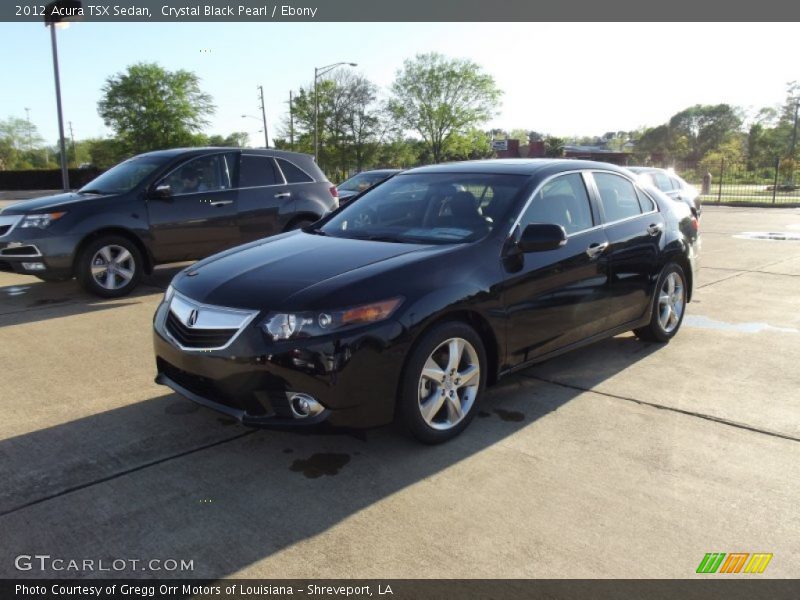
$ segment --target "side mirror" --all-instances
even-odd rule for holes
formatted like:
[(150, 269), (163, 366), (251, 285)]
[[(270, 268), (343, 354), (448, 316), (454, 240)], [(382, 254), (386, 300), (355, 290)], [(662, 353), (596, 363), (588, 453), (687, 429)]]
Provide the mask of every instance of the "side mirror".
[(559, 225), (553, 224), (534, 223), (527, 226), (524, 230), (518, 244), (519, 249), (523, 252), (538, 252), (552, 250), (556, 249), (566, 244), (567, 240), (566, 233), (563, 227)]
[(152, 191), (150, 195), (151, 198), (160, 199), (168, 199), (172, 197), (172, 190), (170, 185), (162, 183), (156, 186)]

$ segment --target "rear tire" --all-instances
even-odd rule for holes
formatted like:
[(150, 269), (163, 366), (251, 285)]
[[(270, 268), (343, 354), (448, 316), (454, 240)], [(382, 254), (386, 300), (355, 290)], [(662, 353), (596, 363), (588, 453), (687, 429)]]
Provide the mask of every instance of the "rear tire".
[(486, 354), (481, 338), (471, 327), (461, 322), (453, 321), (439, 324), (423, 335), (410, 357), (402, 376), (398, 410), (398, 418), (419, 441), (429, 444), (442, 443), (458, 435), (469, 425), (477, 411), (477, 407), (482, 397), (488, 372)]
[(673, 263), (668, 263), (661, 272), (655, 289), (650, 323), (645, 327), (634, 329), (635, 335), (645, 341), (667, 343), (679, 330), (683, 320), (687, 299), (687, 286), (684, 272), (680, 265)]
[(115, 298), (124, 296), (130, 293), (136, 286), (141, 277), (144, 266), (143, 258), (136, 244), (126, 237), (112, 235), (100, 237), (88, 244), (82, 251), (78, 259), (76, 271), (78, 279), (86, 291), (98, 296), (106, 298)]

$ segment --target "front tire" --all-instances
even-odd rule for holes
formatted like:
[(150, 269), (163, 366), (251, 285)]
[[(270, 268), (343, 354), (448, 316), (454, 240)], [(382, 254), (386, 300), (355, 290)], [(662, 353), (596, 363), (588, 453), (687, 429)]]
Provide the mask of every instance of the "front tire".
[(95, 295), (106, 298), (115, 298), (127, 295), (136, 287), (141, 276), (143, 268), (143, 261), (141, 253), (135, 244), (127, 238), (120, 236), (103, 236), (91, 242), (82, 250), (77, 263), (77, 272), (78, 278), (84, 288), (89, 292)]
[(480, 336), (469, 325), (454, 321), (440, 324), (424, 334), (412, 353), (403, 374), (399, 402), (399, 415), (403, 423), (418, 440), (428, 444), (442, 443), (460, 434), (472, 422), (485, 387), (487, 372), (486, 353)]
[(647, 341), (665, 343), (675, 336), (681, 326), (685, 312), (687, 300), (687, 288), (685, 275), (681, 266), (675, 263), (670, 263), (665, 266), (660, 275), (654, 294), (652, 316), (649, 324), (642, 328), (635, 329), (634, 333), (642, 340)]

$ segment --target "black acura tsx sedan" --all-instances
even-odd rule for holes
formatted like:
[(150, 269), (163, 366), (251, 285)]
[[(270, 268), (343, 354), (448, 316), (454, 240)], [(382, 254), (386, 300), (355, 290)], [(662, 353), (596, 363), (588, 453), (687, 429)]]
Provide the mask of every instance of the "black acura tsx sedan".
[(267, 426), (318, 424), (369, 427), (400, 419), (417, 438), (430, 444), (445, 441), (461, 432), (475, 415), (484, 389), (505, 374), (597, 340), (631, 330), (644, 340), (667, 342), (677, 333), (692, 292), (699, 240), (698, 223), (689, 210), (654, 189), (640, 187), (632, 174), (612, 165), (586, 161), (517, 159), (464, 162), (411, 169), (390, 179), (311, 226), (241, 246), (200, 261), (176, 275), (153, 319), (158, 382), (198, 403), (233, 416), (245, 424)]

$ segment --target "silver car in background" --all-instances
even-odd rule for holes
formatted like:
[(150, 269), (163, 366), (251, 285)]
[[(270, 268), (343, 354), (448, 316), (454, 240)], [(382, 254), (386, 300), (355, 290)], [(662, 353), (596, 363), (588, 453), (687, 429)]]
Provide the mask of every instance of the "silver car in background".
[(671, 198), (685, 203), (695, 211), (696, 216), (700, 216), (702, 211), (700, 193), (698, 189), (684, 180), (671, 170), (652, 167), (646, 167), (628, 166), (627, 169), (635, 174), (644, 185), (651, 186), (663, 192)]

